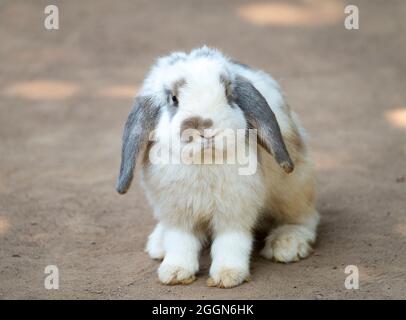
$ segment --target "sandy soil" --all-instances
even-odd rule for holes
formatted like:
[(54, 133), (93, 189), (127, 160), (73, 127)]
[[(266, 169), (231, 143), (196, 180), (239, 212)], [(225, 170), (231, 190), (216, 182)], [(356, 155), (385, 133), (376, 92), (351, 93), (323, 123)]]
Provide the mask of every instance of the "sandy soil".
[[(142, 298), (195, 299), (267, 299), (406, 298), (406, 90), (405, 1), (350, 1), (360, 7), (360, 30), (348, 31), (343, 26), (343, 1), (331, 1), (321, 14), (314, 14), (316, 0), (307, 5), (300, 2), (269, 3), (261, 8), (261, 2), (224, 1), (100, 1), (59, 2), (60, 26), (59, 31), (46, 31), (43, 25), (45, 1), (9, 0), (0, 3), (0, 298), (99, 299)], [(269, 262), (254, 254), (252, 260), (252, 281), (234, 289), (226, 290), (205, 287), (209, 264), (208, 251), (204, 252), (198, 280), (189, 286), (165, 286), (158, 283), (156, 273), (158, 262), (150, 260), (143, 250), (147, 236), (155, 224), (141, 188), (135, 182), (127, 197), (119, 196), (114, 189), (119, 163), (120, 143), (123, 123), (130, 109), (132, 98), (154, 58), (175, 49), (190, 49), (204, 43), (218, 47), (239, 60), (267, 70), (281, 83), (292, 106), (300, 115), (311, 138), (310, 142), (317, 165), (318, 185), (318, 207), (323, 217), (315, 253), (304, 261), (288, 265)], [(44, 267), (53, 264), (58, 265), (60, 274), (60, 290), (44, 289)], [(344, 286), (346, 265), (357, 265), (360, 271), (360, 290), (347, 290)]]

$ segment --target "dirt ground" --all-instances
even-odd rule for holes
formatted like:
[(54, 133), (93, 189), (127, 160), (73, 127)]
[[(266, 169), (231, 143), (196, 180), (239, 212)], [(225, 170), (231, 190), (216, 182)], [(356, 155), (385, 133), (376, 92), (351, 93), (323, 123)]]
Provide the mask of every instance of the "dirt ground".
[[(60, 30), (49, 31), (44, 28), (44, 8), (50, 1), (3, 0), (0, 4), (0, 299), (49, 299), (192, 299), (335, 299), (406, 298), (406, 19), (406, 2), (401, 0), (381, 1), (352, 1), (360, 10), (360, 30), (346, 30), (343, 23), (345, 2), (338, 0), (283, 1), (278, 2), (210, 1), (109, 1), (105, 0), (57, 1), (60, 17)], [(137, 89), (154, 58), (174, 50), (189, 50), (204, 43), (219, 48), (232, 57), (270, 72), (281, 84), (291, 105), (299, 114), (310, 135), (310, 144), (317, 166), (318, 188), (318, 205), (322, 218), (315, 253), (304, 261), (287, 265), (274, 263), (252, 254), (252, 281), (230, 290), (205, 287), (210, 260), (208, 250), (203, 253), (198, 280), (188, 286), (165, 286), (158, 283), (156, 272), (159, 263), (151, 260), (143, 250), (148, 235), (155, 223), (138, 179), (126, 196), (117, 195), (114, 188), (119, 166), (122, 128)], [(44, 285), (44, 267), (57, 264), (59, 271), (59, 290), (45, 290)], [(360, 290), (347, 290), (344, 286), (346, 265), (356, 265), (360, 272)]]

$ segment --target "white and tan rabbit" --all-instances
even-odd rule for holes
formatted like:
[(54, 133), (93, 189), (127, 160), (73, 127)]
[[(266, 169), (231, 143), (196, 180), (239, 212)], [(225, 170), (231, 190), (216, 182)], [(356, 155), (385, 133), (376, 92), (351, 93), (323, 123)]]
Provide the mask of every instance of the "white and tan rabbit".
[[(319, 220), (319, 215), (315, 208), (315, 180), (312, 162), (307, 152), (303, 130), (296, 116), (285, 102), (278, 84), (267, 74), (229, 59), (217, 50), (202, 46), (188, 54), (177, 52), (158, 60), (145, 80), (124, 128), (121, 166), (116, 190), (123, 195), (131, 184), (136, 161), (141, 163), (143, 186), (158, 222), (147, 243), (146, 250), (153, 259), (163, 259), (158, 271), (160, 282), (167, 284), (187, 284), (193, 281), (199, 268), (199, 255), (202, 245), (212, 240), (211, 249), (212, 262), (207, 285), (227, 288), (239, 285), (249, 278), (249, 265), (255, 231), (265, 228), (268, 235), (261, 253), (266, 258), (287, 263), (307, 257), (316, 238), (316, 230)], [(172, 155), (164, 161), (154, 161), (152, 155), (161, 152)], [(173, 155), (186, 152), (192, 161), (172, 161), (180, 158)], [(195, 161), (208, 154), (212, 162)], [(252, 144), (251, 136), (252, 128), (257, 134)], [(218, 154), (222, 155), (222, 162), (217, 162)], [(225, 139), (227, 144), (217, 143)], [(234, 134), (242, 130), (242, 135)]]

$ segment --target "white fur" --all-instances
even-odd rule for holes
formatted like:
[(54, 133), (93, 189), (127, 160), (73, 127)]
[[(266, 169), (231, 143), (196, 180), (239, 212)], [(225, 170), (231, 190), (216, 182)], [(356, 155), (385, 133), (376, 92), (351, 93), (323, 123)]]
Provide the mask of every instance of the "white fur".
[(165, 257), (158, 270), (159, 279), (166, 284), (176, 284), (185, 281), (193, 281), (195, 273), (198, 271), (198, 260), (201, 244), (198, 238), (194, 234), (173, 228), (167, 228), (164, 233), (164, 247)]
[(232, 230), (234, 231), (226, 231), (217, 235), (212, 245), (211, 252), (213, 261), (210, 270), (210, 276), (209, 285), (225, 287), (232, 287), (248, 279), (249, 273), (249, 260), (252, 247), (252, 235), (246, 232)]
[(153, 259), (163, 259), (165, 255), (164, 244), (164, 226), (160, 223), (158, 223), (155, 228), (153, 232), (149, 235), (147, 244), (145, 250), (150, 256)]
[[(307, 153), (302, 154), (300, 163), (296, 164), (295, 171), (289, 175), (285, 174), (270, 155), (260, 148), (261, 167), (252, 175), (238, 175), (239, 164), (188, 165), (182, 164), (152, 164), (142, 167), (142, 183), (159, 223), (149, 238), (146, 250), (153, 259), (164, 259), (158, 271), (159, 279), (165, 284), (190, 283), (198, 269), (198, 258), (202, 243), (211, 235), (213, 236), (212, 253), (213, 262), (210, 271), (210, 285), (222, 287), (234, 287), (249, 277), (249, 263), (254, 228), (263, 215), (271, 215), (280, 200), (290, 213), (285, 216), (274, 216), (279, 225), (267, 238), (261, 255), (283, 262), (289, 262), (308, 255), (311, 249), (309, 244), (315, 240), (318, 217), (313, 200), (296, 208), (293, 202), (300, 198), (304, 187), (313, 177), (312, 165)], [(169, 140), (175, 141), (179, 139), (180, 125), (184, 119), (194, 115), (212, 119), (214, 128), (221, 136), (229, 128), (234, 130), (246, 127), (246, 120), (240, 108), (229, 108), (223, 87), (219, 83), (219, 75), (224, 74), (232, 80), (238, 75), (246, 77), (265, 98), (275, 114), (283, 135), (291, 133), (295, 125), (299, 132), (303, 131), (295, 115), (289, 113), (278, 84), (264, 72), (234, 64), (218, 51), (204, 47), (193, 51), (188, 55), (184, 53), (175, 53), (158, 61), (144, 82), (140, 95), (152, 96), (156, 104), (165, 104), (167, 97), (164, 89), (169, 88), (172, 83), (180, 79), (185, 79), (186, 83), (179, 93), (179, 109), (173, 117), (164, 109), (155, 132), (156, 146), (173, 153), (178, 152), (179, 145), (169, 145)], [(257, 163), (256, 149), (251, 148), (248, 159)], [(245, 139), (235, 143), (245, 145)], [(172, 63), (178, 57), (179, 61)]]

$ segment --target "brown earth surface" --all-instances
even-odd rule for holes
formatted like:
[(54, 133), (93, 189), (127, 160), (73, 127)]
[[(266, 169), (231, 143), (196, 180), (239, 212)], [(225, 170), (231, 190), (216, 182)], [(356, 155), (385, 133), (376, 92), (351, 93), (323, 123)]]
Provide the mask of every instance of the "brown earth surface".
[[(44, 8), (50, 1), (3, 0), (0, 4), (0, 299), (49, 299), (155, 299), (276, 299), (285, 298), (333, 299), (406, 298), (406, 89), (406, 2), (401, 0), (381, 1), (347, 1), (360, 9), (360, 30), (346, 30), (343, 25), (345, 0), (275, 2), (198, 0), (184, 1), (58, 1), (61, 29), (52, 31), (44, 29)], [(252, 281), (230, 290), (205, 287), (210, 260), (208, 252), (204, 250), (197, 281), (187, 286), (164, 286), (158, 282), (156, 272), (159, 263), (151, 260), (143, 250), (148, 235), (155, 223), (143, 192), (137, 182), (125, 197), (117, 195), (114, 188), (120, 157), (122, 127), (131, 106), (133, 96), (154, 59), (173, 50), (188, 50), (202, 44), (217, 47), (236, 59), (268, 71), (281, 83), (290, 104), (299, 114), (310, 135), (310, 145), (317, 165), (318, 187), (318, 208), (323, 216), (315, 253), (304, 261), (287, 265), (270, 262), (254, 253), (252, 259)], [(45, 290), (44, 285), (44, 267), (57, 264), (60, 276), (59, 290)], [(346, 265), (357, 265), (360, 272), (360, 290), (347, 290), (344, 286)]]

